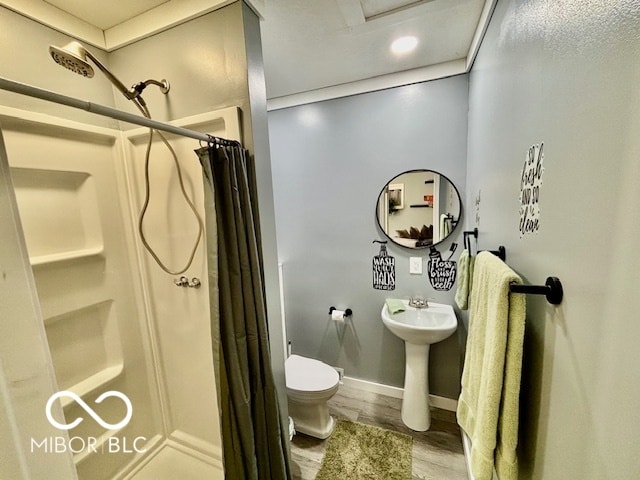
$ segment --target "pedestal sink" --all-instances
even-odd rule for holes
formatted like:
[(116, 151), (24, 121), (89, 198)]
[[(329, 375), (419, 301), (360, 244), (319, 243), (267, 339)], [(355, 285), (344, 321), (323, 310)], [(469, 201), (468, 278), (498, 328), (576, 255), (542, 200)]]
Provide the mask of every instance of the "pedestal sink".
[(406, 357), (404, 391), (401, 416), (404, 423), (414, 431), (427, 431), (430, 426), (428, 373), (429, 349), (431, 344), (442, 341), (454, 333), (457, 327), (457, 320), (453, 308), (449, 305), (429, 302), (428, 307), (422, 308), (411, 307), (408, 300), (403, 300), (405, 310), (394, 314), (390, 313), (386, 304), (382, 308), (381, 316), (384, 324), (389, 330), (405, 342)]

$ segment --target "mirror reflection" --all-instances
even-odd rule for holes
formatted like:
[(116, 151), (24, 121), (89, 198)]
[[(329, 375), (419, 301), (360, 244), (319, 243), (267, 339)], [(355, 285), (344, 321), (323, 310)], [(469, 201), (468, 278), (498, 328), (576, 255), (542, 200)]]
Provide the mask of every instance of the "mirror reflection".
[(423, 248), (438, 244), (452, 234), (459, 220), (461, 209), (461, 201), (457, 189), (448, 178), (433, 170), (410, 170), (393, 178), (384, 186), (377, 200), (376, 216), (381, 229), (390, 240), (399, 245), (411, 248)]

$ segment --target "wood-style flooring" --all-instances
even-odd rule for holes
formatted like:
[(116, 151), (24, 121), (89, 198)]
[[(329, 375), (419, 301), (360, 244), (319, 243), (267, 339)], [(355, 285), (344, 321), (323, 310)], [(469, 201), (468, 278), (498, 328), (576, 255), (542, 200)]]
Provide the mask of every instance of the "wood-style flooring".
[[(404, 425), (400, 416), (401, 400), (396, 398), (364, 391), (353, 387), (341, 385), (337, 393), (328, 403), (330, 412), (333, 416), (404, 433), (413, 437), (412, 468), (413, 480), (468, 480), (460, 431), (455, 418), (455, 413), (431, 407), (431, 428), (426, 432), (414, 432)], [(293, 479), (298, 480), (313, 480), (320, 468), (327, 440), (319, 440), (297, 432), (291, 444)]]

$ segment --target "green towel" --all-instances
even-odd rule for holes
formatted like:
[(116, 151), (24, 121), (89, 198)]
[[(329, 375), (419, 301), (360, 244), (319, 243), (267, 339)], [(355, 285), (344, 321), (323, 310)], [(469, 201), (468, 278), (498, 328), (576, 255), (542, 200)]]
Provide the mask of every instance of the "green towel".
[(476, 479), (491, 479), (494, 465), (500, 480), (516, 480), (518, 473), (516, 450), (518, 435), (518, 411), (522, 361), (522, 353), (525, 325), (525, 296), (521, 294), (509, 294), (510, 282), (522, 283), (520, 277), (497, 257), (490, 252), (481, 252), (476, 257), (473, 276), (473, 292), (469, 301), (469, 328), (462, 379), (462, 388), (458, 403), (457, 414), (458, 423), (471, 439), (471, 471)]
[(461, 310), (468, 310), (468, 301), (470, 289), (470, 279), (471, 271), (470, 266), (472, 259), (467, 249), (464, 249), (461, 254), (458, 261), (458, 273), (457, 288), (454, 299), (456, 303)]
[(401, 312), (405, 310), (404, 304), (402, 300), (396, 299), (386, 299), (386, 304), (388, 309), (391, 314), (395, 314)]

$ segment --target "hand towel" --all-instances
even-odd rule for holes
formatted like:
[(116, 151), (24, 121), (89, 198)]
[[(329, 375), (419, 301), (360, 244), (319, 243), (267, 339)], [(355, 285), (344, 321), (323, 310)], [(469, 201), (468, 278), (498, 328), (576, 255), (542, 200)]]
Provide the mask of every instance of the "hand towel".
[(451, 233), (450, 230), (451, 225), (446, 214), (441, 214), (440, 219), (440, 239), (443, 239)]
[(461, 310), (468, 310), (468, 300), (471, 290), (474, 261), (475, 257), (471, 256), (468, 250), (464, 249), (461, 254), (458, 261), (458, 284), (454, 299), (455, 299), (456, 303)]
[(386, 304), (388, 309), (391, 314), (393, 314), (401, 312), (405, 310), (404, 304), (402, 300), (396, 299), (386, 299)]
[(469, 303), (470, 316), (468, 338), (462, 378), (462, 388), (458, 403), (457, 413), (458, 423), (471, 439), (471, 470), (476, 480), (491, 480), (494, 465), (500, 480), (517, 480), (518, 469), (516, 453), (518, 429), (518, 412), (525, 316), (525, 296), (521, 294), (509, 294), (510, 282), (522, 283), (521, 278), (497, 257), (488, 252), (481, 252), (476, 256), (473, 278), (473, 288)]

